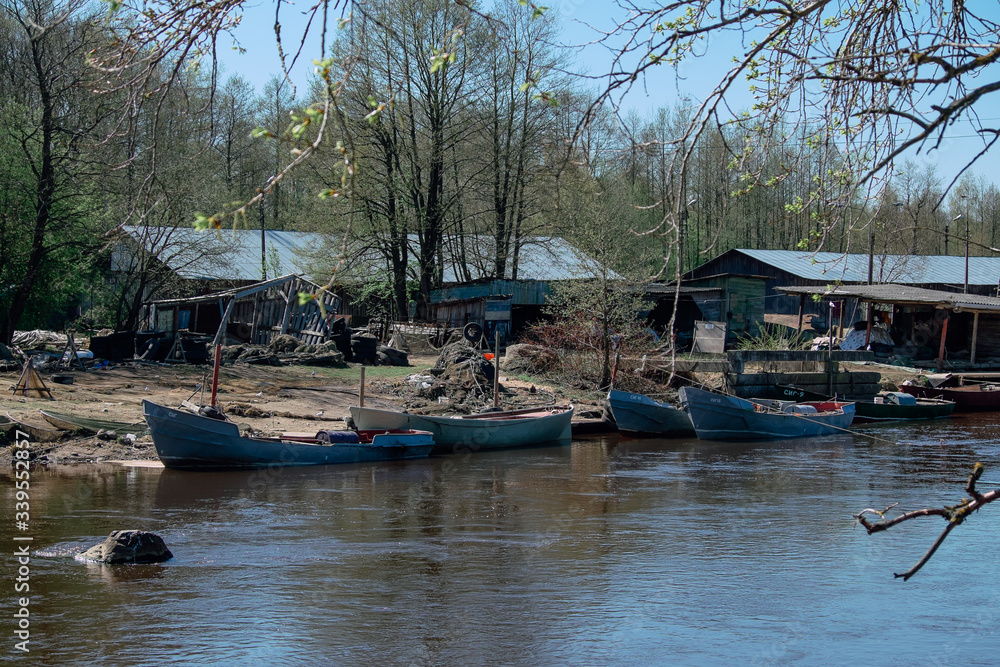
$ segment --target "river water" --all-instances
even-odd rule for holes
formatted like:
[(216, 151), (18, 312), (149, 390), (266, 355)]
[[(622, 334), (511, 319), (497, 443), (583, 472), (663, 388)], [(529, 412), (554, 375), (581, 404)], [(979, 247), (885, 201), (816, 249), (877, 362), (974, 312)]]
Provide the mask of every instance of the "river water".
[[(23, 658), (33, 664), (623, 665), (819, 665), (994, 665), (1000, 663), (996, 613), (1000, 610), (999, 505), (989, 507), (954, 531), (925, 569), (907, 583), (892, 577), (915, 563), (945, 525), (940, 518), (920, 519), (870, 537), (850, 517), (863, 508), (940, 506), (957, 502), (974, 461), (987, 465), (981, 490), (1000, 487), (1000, 452), (994, 415), (865, 430), (876, 438), (848, 435), (778, 443), (730, 444), (682, 440), (581, 439), (572, 445), (395, 463), (227, 473), (197, 473), (108, 465), (33, 470), (31, 480), (31, 653)], [(164, 538), (175, 558), (161, 565), (107, 567), (77, 562), (70, 555), (102, 540), (112, 529), (152, 529)], [(11, 554), (14, 534), (12, 481), (7, 481), (1, 540)], [(4, 614), (0, 660), (17, 659), (11, 614)], [(14, 610), (14, 557), (3, 558), (4, 609)]]

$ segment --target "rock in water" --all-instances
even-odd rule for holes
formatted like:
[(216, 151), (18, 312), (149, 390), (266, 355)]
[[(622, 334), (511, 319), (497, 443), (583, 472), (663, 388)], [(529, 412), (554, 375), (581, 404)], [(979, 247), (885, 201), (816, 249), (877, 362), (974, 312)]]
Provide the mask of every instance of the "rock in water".
[(139, 564), (163, 562), (172, 558), (172, 554), (166, 546), (162, 538), (153, 533), (139, 530), (119, 530), (111, 532), (108, 538), (102, 543), (93, 547), (78, 555), (77, 559), (110, 564), (118, 564), (122, 563)]

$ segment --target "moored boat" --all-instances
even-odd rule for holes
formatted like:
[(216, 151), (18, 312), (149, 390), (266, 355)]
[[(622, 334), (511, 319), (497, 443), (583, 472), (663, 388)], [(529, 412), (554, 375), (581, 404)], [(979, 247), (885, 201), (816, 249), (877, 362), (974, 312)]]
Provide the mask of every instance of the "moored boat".
[(646, 395), (611, 389), (607, 398), (609, 408), (619, 431), (625, 435), (644, 437), (681, 437), (694, 434), (694, 427), (687, 412), (667, 403), (656, 400)]
[(9, 410), (6, 415), (16, 429), (22, 431), (28, 435), (29, 440), (33, 440), (39, 442), (52, 442), (59, 439), (65, 434), (64, 430), (49, 428), (47, 424), (44, 425), (30, 418), (19, 413), (12, 414)]
[(552, 443), (568, 444), (571, 438), (572, 406), (555, 406), (503, 412), (488, 412), (475, 415), (457, 416), (438, 416), (416, 415), (403, 412), (353, 406), (349, 409), (355, 425), (359, 429), (413, 429), (429, 431), (433, 434), (435, 443), (434, 453), (453, 453), (472, 452), (521, 447)]
[[(896, 421), (925, 420), (944, 418), (951, 415), (957, 405), (952, 401), (933, 398), (918, 398), (903, 392), (884, 392), (872, 398), (864, 400), (854, 399), (856, 411), (854, 424), (889, 422)], [(828, 400), (825, 396), (791, 386), (778, 386), (779, 394), (782, 398), (799, 401), (806, 400)]]
[(181, 409), (169, 408), (144, 399), (143, 410), (159, 458), (167, 468), (195, 470), (336, 464), (423, 458), (429, 455), (434, 443), (431, 433), (412, 430), (360, 430), (356, 432), (319, 432), (315, 437), (299, 434), (285, 438), (241, 436), (238, 425), (228, 419), (211, 417)]
[(950, 387), (941, 387), (910, 385), (901, 385), (900, 390), (917, 398), (932, 399), (940, 399), (955, 402), (954, 412), (958, 413), (971, 412), (1000, 411), (1000, 384), (988, 384), (984, 383)]
[(140, 435), (148, 433), (148, 429), (145, 424), (128, 423), (99, 419), (82, 417), (53, 411), (46, 408), (39, 410), (46, 421), (57, 428), (69, 431), (77, 431), (94, 434), (102, 430), (107, 431), (113, 431), (120, 434), (130, 434)]
[(750, 400), (715, 393), (691, 387), (682, 387), (679, 392), (681, 404), (688, 412), (699, 438), (711, 440), (765, 440), (830, 435), (841, 432), (850, 427), (855, 415), (855, 404), (835, 401), (797, 402), (792, 401)]

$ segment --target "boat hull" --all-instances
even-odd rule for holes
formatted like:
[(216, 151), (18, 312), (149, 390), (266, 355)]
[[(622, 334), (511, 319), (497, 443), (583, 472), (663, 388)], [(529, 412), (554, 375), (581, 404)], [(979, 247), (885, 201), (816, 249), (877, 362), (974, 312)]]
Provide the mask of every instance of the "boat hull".
[(917, 405), (901, 405), (863, 401), (855, 401), (856, 411), (855, 424), (864, 423), (874, 423), (898, 421), (910, 421), (929, 420), (949, 417), (955, 409), (955, 403), (951, 401), (928, 399), (918, 399)]
[(653, 399), (645, 395), (611, 389), (607, 398), (610, 409), (618, 429), (622, 434), (639, 437), (681, 437), (695, 435), (695, 430), (688, 413), (676, 407)]
[[(901, 421), (929, 420), (949, 417), (957, 407), (953, 401), (930, 398), (916, 398), (915, 405), (905, 405), (883, 402), (878, 403), (872, 400), (855, 400), (856, 415), (853, 424), (875, 423)], [(791, 386), (778, 386), (779, 395), (790, 400), (826, 400), (827, 397)]]
[(62, 430), (53, 429), (34, 423), (19, 415), (15, 416), (7, 412), (6, 417), (11, 421), (11, 427), (15, 428), (27, 434), (29, 440), (37, 442), (53, 442), (59, 440), (66, 432)]
[(232, 422), (214, 419), (182, 410), (169, 408), (143, 400), (143, 410), (159, 458), (168, 469), (207, 470), (280, 466), (299, 466), (352, 463), (421, 458), (428, 456), (435, 443), (430, 433), (383, 434), (374, 436), (371, 443), (344, 443), (322, 444), (240, 436), (237, 424)]
[(733, 441), (752, 440), (765, 440), (832, 435), (842, 432), (850, 427), (855, 415), (854, 403), (829, 403), (836, 408), (809, 414), (800, 414), (760, 410), (758, 404), (748, 400), (714, 393), (690, 387), (685, 387), (680, 390), (681, 403), (688, 411), (697, 434), (700, 439)]
[(45, 420), (57, 428), (73, 432), (81, 432), (95, 434), (102, 430), (111, 431), (124, 434), (129, 433), (137, 435), (143, 435), (149, 432), (143, 424), (133, 424), (96, 419), (84, 418), (51, 411), (43, 408), (40, 412)]
[(513, 448), (552, 443), (568, 444), (571, 438), (572, 407), (548, 411), (523, 412), (471, 418), (416, 415), (401, 412), (353, 406), (349, 409), (357, 429), (414, 429), (433, 433), (435, 444), (434, 453), (444, 454), (473, 452)]
[(1000, 411), (1000, 385), (969, 385), (957, 387), (935, 387), (911, 385), (902, 385), (900, 390), (918, 398), (934, 398), (955, 402), (954, 412), (958, 413), (971, 412)]

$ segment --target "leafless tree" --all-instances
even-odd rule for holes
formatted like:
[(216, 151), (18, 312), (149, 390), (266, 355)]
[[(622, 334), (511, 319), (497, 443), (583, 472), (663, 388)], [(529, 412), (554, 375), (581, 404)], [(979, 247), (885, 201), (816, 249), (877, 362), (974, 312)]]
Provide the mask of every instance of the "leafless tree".
[[(934, 516), (943, 518), (949, 523), (927, 551), (916, 564), (904, 573), (896, 573), (895, 577), (907, 580), (914, 575), (927, 563), (954, 528), (962, 524), (966, 519), (985, 505), (1000, 498), (1000, 489), (981, 493), (975, 488), (984, 471), (984, 466), (980, 463), (976, 463), (964, 489), (970, 496), (963, 499), (956, 505), (939, 508), (926, 508), (900, 514), (889, 519), (885, 516), (895, 505), (880, 511), (868, 507), (853, 517), (871, 534), (884, 531), (892, 527), (909, 520), (921, 517)], [(874, 516), (879, 518), (873, 521)]]
[[(635, 84), (674, 67), (681, 73), (688, 62), (709, 49), (732, 47), (735, 61), (695, 111), (683, 134), (674, 139), (678, 146), (671, 211), (664, 219), (664, 228), (675, 226), (685, 202), (680, 193), (697, 141), (710, 127), (729, 126), (737, 129), (731, 149), (742, 180), (749, 187), (772, 185), (804, 171), (801, 163), (818, 155), (821, 164), (802, 204), (856, 201), (860, 194), (878, 196), (896, 160), (910, 152), (944, 148), (959, 121), (968, 121), (982, 140), (982, 150), (969, 158), (967, 168), (981, 158), (1000, 137), (1000, 127), (979, 116), (979, 103), (1000, 86), (987, 72), (1000, 57), (997, 24), (986, 7), (977, 8), (970, 3), (862, 0), (859, 4), (822, 0), (792, 3), (776, 0), (753, 3), (699, 0), (673, 0), (661, 3), (620, 5), (627, 16), (603, 37), (615, 57), (593, 109), (608, 102), (618, 103)], [(804, 149), (783, 162), (781, 172), (769, 174), (759, 156), (774, 154), (790, 135), (797, 137)], [(744, 113), (734, 113), (727, 105), (738, 84), (749, 79), (755, 105)]]

